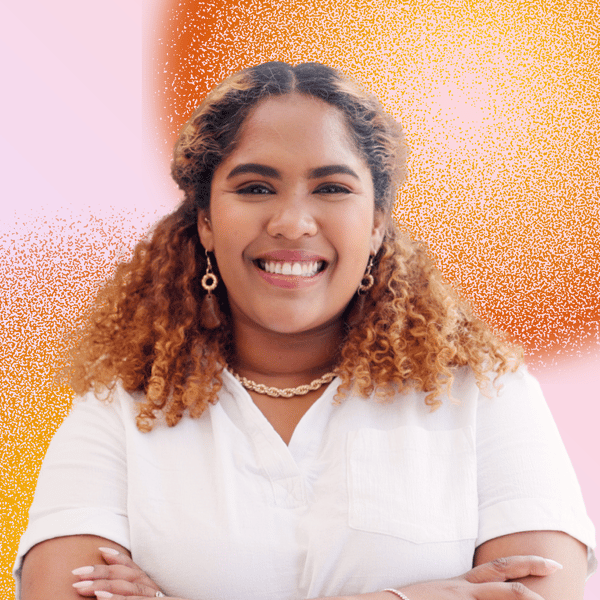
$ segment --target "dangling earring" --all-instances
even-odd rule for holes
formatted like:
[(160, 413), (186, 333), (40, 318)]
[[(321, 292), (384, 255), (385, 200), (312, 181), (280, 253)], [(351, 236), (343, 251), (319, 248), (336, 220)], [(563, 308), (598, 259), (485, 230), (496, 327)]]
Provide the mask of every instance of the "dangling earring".
[(206, 259), (207, 263), (206, 272), (202, 278), (201, 283), (203, 289), (207, 292), (202, 302), (200, 314), (201, 323), (205, 329), (213, 329), (218, 328), (221, 324), (221, 316), (217, 298), (211, 293), (218, 286), (218, 279), (212, 270), (212, 266), (208, 252), (205, 248)]
[(370, 256), (366, 271), (362, 279), (357, 291), (359, 295), (366, 293), (374, 284), (374, 278), (371, 272), (373, 264), (373, 256)]

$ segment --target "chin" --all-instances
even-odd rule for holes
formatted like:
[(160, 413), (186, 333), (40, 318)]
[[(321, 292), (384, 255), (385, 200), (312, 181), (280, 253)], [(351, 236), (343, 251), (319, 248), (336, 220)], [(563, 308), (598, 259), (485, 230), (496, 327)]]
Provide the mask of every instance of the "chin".
[(297, 313), (280, 315), (277, 320), (271, 318), (259, 321), (260, 325), (267, 330), (280, 334), (287, 334), (289, 335), (305, 333), (328, 327), (333, 323), (341, 318), (343, 311), (338, 314), (320, 317), (309, 318), (305, 312), (300, 315)]
[(314, 323), (312, 322), (308, 323), (304, 320), (300, 321), (285, 320), (281, 319), (275, 323), (269, 322), (261, 324), (264, 329), (275, 333), (287, 335), (299, 334), (319, 328), (319, 323)]
[(309, 303), (301, 302), (291, 304), (286, 302), (268, 303), (263, 302), (253, 306), (248, 306), (244, 311), (239, 305), (230, 303), (233, 320), (253, 329), (258, 328), (268, 332), (283, 335), (300, 334), (326, 328), (342, 318), (344, 310), (336, 310), (331, 307), (325, 307), (318, 303), (313, 302)]

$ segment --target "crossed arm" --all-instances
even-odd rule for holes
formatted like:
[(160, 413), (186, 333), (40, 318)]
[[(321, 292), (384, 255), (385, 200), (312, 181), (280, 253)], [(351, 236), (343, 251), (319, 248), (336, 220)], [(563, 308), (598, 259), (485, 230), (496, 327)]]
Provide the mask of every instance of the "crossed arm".
[[(582, 600), (587, 563), (585, 546), (565, 533), (552, 531), (537, 531), (511, 534), (488, 541), (477, 548), (474, 558), (474, 569), (455, 579), (419, 583), (399, 588), (411, 600)], [(116, 591), (123, 591), (129, 600), (139, 597), (152, 597), (158, 588), (154, 582), (130, 561), (128, 551), (114, 542), (97, 536), (81, 535), (51, 539), (34, 546), (25, 557), (22, 578), (22, 600), (36, 600), (49, 597), (59, 600), (80, 600), (84, 597), (95, 598), (95, 591), (114, 591), (113, 600), (121, 600), (126, 596), (118, 595)], [(362, 600), (394, 600), (394, 596), (387, 592), (375, 591), (355, 598)], [(96, 566), (92, 572), (73, 576), (72, 571), (83, 566)], [(75, 588), (72, 584), (86, 580), (94, 580), (94, 585)], [(100, 552), (99, 546), (120, 551), (118, 556)], [(536, 557), (541, 557), (559, 562), (564, 567), (560, 569)]]

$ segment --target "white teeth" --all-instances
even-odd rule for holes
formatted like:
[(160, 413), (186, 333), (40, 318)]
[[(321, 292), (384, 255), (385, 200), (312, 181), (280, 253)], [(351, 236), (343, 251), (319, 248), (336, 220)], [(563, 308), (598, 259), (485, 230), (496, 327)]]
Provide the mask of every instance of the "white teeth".
[(322, 261), (304, 262), (285, 262), (267, 261), (259, 260), (258, 264), (265, 272), (286, 275), (291, 275), (305, 277), (313, 277), (318, 273), (323, 263)]

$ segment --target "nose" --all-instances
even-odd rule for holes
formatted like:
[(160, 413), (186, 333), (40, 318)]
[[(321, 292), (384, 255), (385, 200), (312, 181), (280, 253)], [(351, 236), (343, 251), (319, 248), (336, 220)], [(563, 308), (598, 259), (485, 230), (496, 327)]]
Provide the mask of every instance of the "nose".
[(281, 237), (292, 240), (296, 240), (305, 237), (311, 237), (317, 234), (318, 227), (314, 216), (312, 213), (309, 200), (302, 197), (300, 194), (291, 195), (287, 197), (282, 195), (279, 199), (273, 206), (273, 213), (270, 217), (267, 226), (267, 231), (270, 236), (275, 237)]

